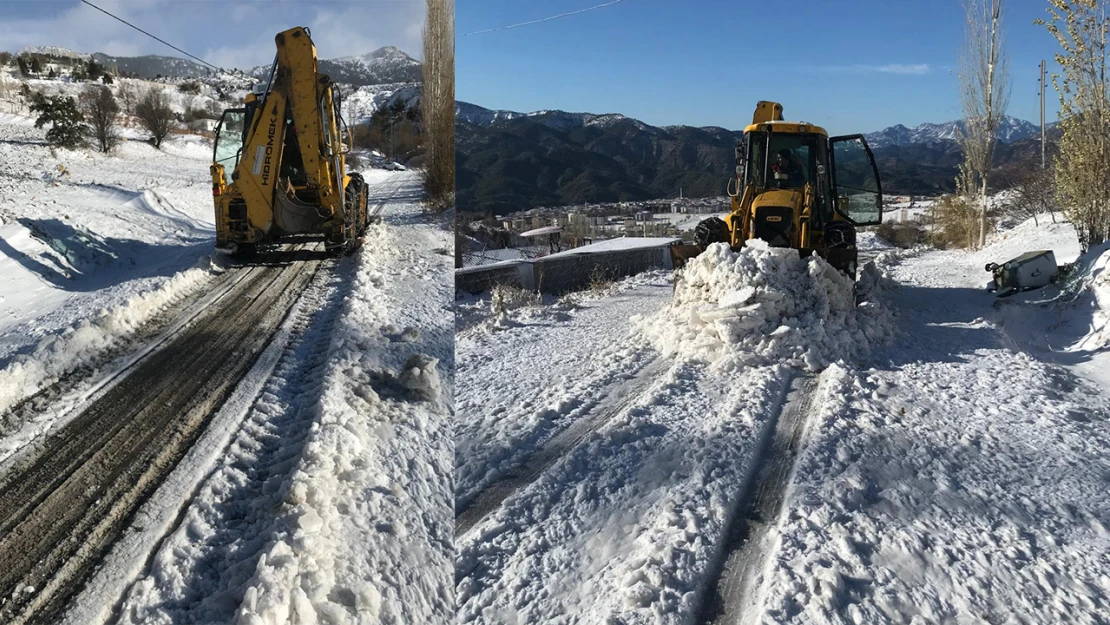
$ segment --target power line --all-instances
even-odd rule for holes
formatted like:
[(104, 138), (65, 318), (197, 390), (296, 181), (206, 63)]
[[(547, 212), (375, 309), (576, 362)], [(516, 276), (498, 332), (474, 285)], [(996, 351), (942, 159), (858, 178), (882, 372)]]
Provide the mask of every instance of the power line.
[(195, 60), (209, 67), (218, 71), (222, 71), (222, 69), (211, 64), (204, 60), (189, 53), (142, 29), (111, 13), (93, 4), (87, 0), (81, 0), (81, 2), (113, 18), (138, 31)]
[(462, 36), (467, 36), (481, 34), (506, 30), (520, 27), (554, 20), (587, 12), (610, 6), (621, 2), (624, 0), (611, 0), (611, 1), (586, 8), (530, 21), (494, 28), (471, 32), (462, 34)]

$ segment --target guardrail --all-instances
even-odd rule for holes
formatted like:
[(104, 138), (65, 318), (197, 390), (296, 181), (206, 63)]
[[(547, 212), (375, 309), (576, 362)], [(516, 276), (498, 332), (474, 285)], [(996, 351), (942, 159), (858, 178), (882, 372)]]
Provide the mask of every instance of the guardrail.
[(614, 280), (652, 269), (673, 269), (668, 244), (656, 247), (648, 247), (625, 250), (575, 253), (571, 252), (533, 260), (507, 261), (493, 265), (456, 269), (456, 293), (478, 294), (489, 290), (496, 285), (505, 285), (548, 294), (558, 295), (587, 288), (594, 280)]

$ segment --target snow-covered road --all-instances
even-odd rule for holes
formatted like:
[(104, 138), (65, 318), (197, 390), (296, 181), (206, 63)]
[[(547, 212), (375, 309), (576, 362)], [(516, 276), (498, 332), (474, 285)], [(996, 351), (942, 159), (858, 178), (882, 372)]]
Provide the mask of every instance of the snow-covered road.
[(447, 425), (451, 407), (453, 343), (449, 312), (451, 293), (447, 225), (423, 213), (417, 174), (379, 174), (368, 179), (383, 206), (384, 225), (372, 227), (361, 250), (310, 286), (283, 328), (287, 345), (272, 356), (271, 368), (247, 377), (242, 384), (256, 389), (221, 412), (193, 452), (141, 512), (68, 613), (66, 622), (218, 622), (271, 623), (444, 622), (454, 608), (451, 586), (451, 446)]
[[(465, 518), (466, 506), (514, 476), (548, 440), (590, 417), (624, 379), (653, 371), (605, 422), (526, 483), (518, 485), (457, 539), (458, 623), (690, 623), (711, 615), (719, 622), (765, 623), (1054, 622), (1105, 623), (1110, 592), (1110, 494), (1110, 392), (1087, 374), (1093, 362), (1106, 364), (1104, 348), (1068, 349), (1058, 329), (1049, 347), (1035, 336), (1056, 322), (1098, 333), (1106, 320), (1091, 292), (1068, 306), (1046, 301), (1061, 288), (999, 302), (982, 290), (985, 262), (1005, 260), (1031, 249), (1055, 249), (1061, 263), (1078, 255), (1073, 231), (1066, 224), (1035, 227), (1030, 222), (1002, 235), (982, 252), (883, 252), (879, 241), (865, 237), (898, 287), (869, 276), (880, 297), (865, 311), (842, 315), (833, 291), (818, 280), (806, 288), (829, 293), (811, 303), (785, 285), (773, 299), (742, 289), (701, 309), (676, 296), (681, 322), (670, 325), (671, 286), (665, 278), (634, 278), (609, 297), (589, 297), (576, 306), (556, 303), (519, 308), (475, 325), (469, 318), (458, 342), (457, 505)], [(769, 461), (761, 455), (794, 372), (776, 359), (819, 372), (778, 517), (748, 520), (767, 527), (746, 609), (717, 616), (708, 611), (722, 563), (736, 546), (730, 532), (747, 513), (752, 479)], [(750, 262), (781, 282), (803, 284), (769, 258), (750, 252)], [(801, 338), (809, 310), (824, 311), (816, 338)], [(662, 373), (645, 364), (663, 361)]]

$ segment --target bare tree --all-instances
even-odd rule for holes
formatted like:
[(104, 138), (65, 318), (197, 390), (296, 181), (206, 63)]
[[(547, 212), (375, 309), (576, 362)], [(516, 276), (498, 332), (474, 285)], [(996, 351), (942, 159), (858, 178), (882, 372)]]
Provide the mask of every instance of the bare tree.
[(80, 94), (78, 100), (79, 107), (89, 123), (89, 134), (95, 139), (98, 149), (103, 153), (107, 153), (119, 144), (120, 138), (117, 129), (117, 118), (120, 108), (111, 90), (106, 86), (94, 83), (89, 83)]
[(1110, 23), (1107, 4), (1104, 0), (1049, 0), (1051, 20), (1038, 20), (1057, 40), (1062, 50), (1054, 56), (1062, 72), (1052, 75), (1053, 85), (1061, 97), (1060, 124), (1062, 132), (1054, 170), (1059, 202), (1069, 220), (1075, 224), (1084, 248), (1110, 240), (1110, 150), (1110, 84), (1107, 79), (1107, 55), (1110, 50)]
[(436, 210), (445, 210), (454, 204), (455, 171), (454, 128), (455, 96), (454, 73), (454, 21), (453, 0), (427, 0), (426, 21), (423, 30), (424, 63), (421, 102), (423, 123), (426, 135), (427, 163), (424, 173), (424, 186), (430, 205)]
[(1000, 24), (1002, 12), (1002, 0), (965, 0), (966, 21), (964, 46), (962, 50), (960, 80), (964, 122), (962, 141), (966, 161), (961, 169), (963, 191), (979, 196), (979, 214), (978, 247), (984, 247), (987, 230), (987, 203), (988, 183), (999, 126), (1008, 106), (1009, 94), (1008, 60), (1004, 52)]
[(136, 105), (139, 99), (139, 91), (137, 86), (131, 80), (125, 82), (120, 80), (120, 85), (118, 91), (118, 99), (122, 109), (125, 114), (130, 115), (134, 114)]
[(1056, 222), (1056, 179), (1050, 170), (1038, 168), (1026, 168), (1015, 174), (1010, 185), (1010, 197), (1006, 203), (1005, 210), (1020, 219), (1026, 219), (1033, 218), (1033, 225), (1041, 225), (1036, 216), (1047, 212), (1054, 223)]
[(162, 142), (175, 127), (175, 114), (169, 104), (169, 100), (164, 91), (156, 86), (151, 86), (135, 106), (135, 114), (143, 128), (150, 133), (155, 147), (160, 149)]

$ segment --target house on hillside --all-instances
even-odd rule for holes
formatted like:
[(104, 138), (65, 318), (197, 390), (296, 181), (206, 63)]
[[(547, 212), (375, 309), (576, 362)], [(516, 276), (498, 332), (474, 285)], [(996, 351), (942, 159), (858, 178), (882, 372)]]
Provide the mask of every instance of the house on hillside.
[(187, 123), (188, 129), (195, 132), (215, 132), (218, 125), (218, 120), (202, 118), (200, 119), (196, 119)]

